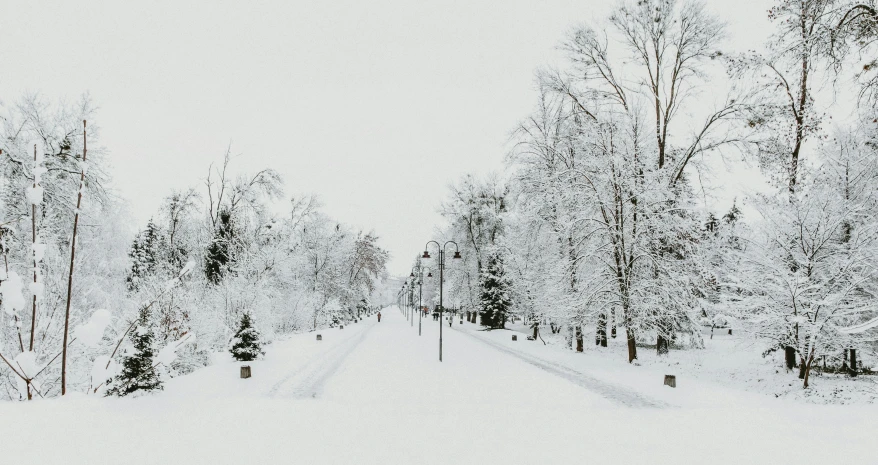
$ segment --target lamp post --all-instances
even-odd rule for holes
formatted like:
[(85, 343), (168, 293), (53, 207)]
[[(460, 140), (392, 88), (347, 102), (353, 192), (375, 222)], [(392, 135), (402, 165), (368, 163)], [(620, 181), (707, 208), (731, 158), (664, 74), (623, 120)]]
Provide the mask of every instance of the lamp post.
[[(433, 277), (432, 273), (430, 269), (426, 267), (421, 266), (420, 262), (416, 267), (418, 271), (418, 278), (417, 283), (419, 287), (419, 297), (417, 310), (419, 317), (419, 337), (422, 333), (422, 318), (423, 314), (422, 295), (422, 291), (424, 275), (423, 274), (425, 268), (427, 269), (428, 273), (427, 278), (432, 278)], [(410, 277), (415, 278), (414, 267)]]
[(408, 294), (410, 323), (410, 327), (413, 327), (414, 313), (414, 300), (413, 296), (414, 290), (414, 278), (409, 283), (409, 292)]
[(402, 292), (403, 292), (404, 311), (403, 312), (406, 318), (409, 319), (409, 309), (410, 303), (409, 296), (409, 292), (410, 285), (407, 279), (403, 286)]
[(405, 283), (404, 283), (401, 289), (401, 298), (402, 302), (401, 311), (404, 316), (406, 315), (406, 298), (405, 287)]
[(432, 243), (436, 245), (438, 250), (439, 285), (440, 294), (439, 311), (439, 325), (440, 329), (439, 338), (439, 361), (442, 362), (442, 325), (444, 313), (443, 298), (443, 289), (446, 247), (450, 244), (454, 244), (455, 248), (453, 259), (462, 259), (457, 242), (451, 241), (447, 241), (444, 245), (440, 245), (438, 242), (431, 240), (426, 243), (422, 259), (430, 259), (431, 257), (428, 251), (428, 247)]

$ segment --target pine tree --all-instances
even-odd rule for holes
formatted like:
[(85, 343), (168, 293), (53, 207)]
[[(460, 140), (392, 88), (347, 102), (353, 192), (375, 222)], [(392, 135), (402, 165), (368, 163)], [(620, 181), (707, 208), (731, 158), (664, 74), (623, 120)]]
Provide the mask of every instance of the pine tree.
[(714, 214), (710, 212), (704, 226), (704, 230), (709, 233), (718, 234), (719, 221)]
[(218, 225), (215, 232), (214, 237), (207, 249), (205, 260), (205, 274), (210, 282), (214, 284), (219, 284), (233, 262), (232, 245), (234, 237), (234, 230), (231, 212), (224, 208), (219, 215)]
[(237, 361), (252, 361), (264, 354), (261, 350), (260, 334), (253, 325), (252, 319), (249, 313), (243, 313), (239, 324), (239, 328), (232, 340), (232, 345), (230, 351)]
[(133, 241), (129, 256), (132, 262), (130, 270), (126, 280), (129, 291), (134, 291), (138, 290), (143, 281), (149, 277), (157, 273), (164, 265), (165, 248), (165, 240), (164, 235), (157, 225), (150, 219), (145, 229), (138, 234)]
[(149, 324), (148, 311), (142, 310), (136, 327), (131, 337), (135, 353), (126, 355), (122, 363), (122, 372), (113, 379), (106, 395), (126, 396), (138, 391), (150, 391), (163, 389), (161, 381), (155, 369), (153, 342), (154, 337)]
[(487, 265), (483, 270), (480, 276), (480, 310), (481, 324), (492, 329), (501, 329), (505, 327), (506, 315), (512, 306), (510, 284), (504, 270), (502, 258), (499, 253), (494, 252), (489, 255)]

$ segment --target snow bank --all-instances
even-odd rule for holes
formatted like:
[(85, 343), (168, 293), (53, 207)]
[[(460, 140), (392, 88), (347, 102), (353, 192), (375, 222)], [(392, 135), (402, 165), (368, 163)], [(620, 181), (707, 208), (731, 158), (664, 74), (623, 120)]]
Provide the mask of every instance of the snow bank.
[(9, 271), (7, 279), (0, 283), (0, 293), (3, 299), (3, 310), (10, 315), (14, 315), (19, 310), (23, 309), (25, 305), (25, 300), (22, 291), (23, 284), (21, 278), (13, 271)]
[(76, 339), (88, 347), (96, 347), (100, 342), (106, 327), (109, 323), (111, 319), (111, 315), (109, 310), (101, 309), (94, 312), (88, 322), (77, 327), (74, 332)]
[(186, 344), (194, 342), (196, 338), (195, 333), (190, 332), (182, 337), (180, 339), (169, 344), (160, 351), (156, 358), (156, 361), (168, 367), (176, 359), (176, 351), (186, 345)]

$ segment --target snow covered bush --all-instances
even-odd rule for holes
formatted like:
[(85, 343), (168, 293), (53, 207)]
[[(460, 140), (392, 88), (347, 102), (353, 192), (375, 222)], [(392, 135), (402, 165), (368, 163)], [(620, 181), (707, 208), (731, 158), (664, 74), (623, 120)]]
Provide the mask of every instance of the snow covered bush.
[(154, 337), (150, 324), (148, 311), (144, 309), (141, 313), (136, 325), (130, 336), (131, 345), (122, 356), (121, 367), (121, 372), (112, 379), (106, 392), (106, 396), (126, 396), (138, 392), (146, 392), (163, 389), (162, 382), (156, 369), (158, 363), (155, 358)]
[(251, 361), (256, 360), (259, 356), (264, 355), (261, 346), (260, 334), (254, 326), (249, 311), (242, 314), (237, 331), (232, 339), (230, 351), (235, 360), (240, 361)]

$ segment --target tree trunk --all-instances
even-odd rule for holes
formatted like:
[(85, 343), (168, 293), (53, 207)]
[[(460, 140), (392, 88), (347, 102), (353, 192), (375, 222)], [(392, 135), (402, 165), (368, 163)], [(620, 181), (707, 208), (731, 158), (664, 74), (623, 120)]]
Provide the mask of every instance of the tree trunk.
[(857, 366), (856, 349), (851, 348), (850, 350), (849, 348), (850, 358), (850, 370), (849, 372), (851, 377), (856, 377), (857, 375)]
[(658, 333), (656, 343), (657, 354), (659, 356), (668, 354), (669, 348), (669, 340), (662, 335)]
[(539, 324), (535, 322), (533, 325), (533, 339), (536, 340), (538, 336)]
[(583, 338), (582, 327), (580, 326), (576, 326), (575, 329), (576, 347), (576, 351), (579, 352), (583, 352), (584, 348), (584, 343)]
[(800, 361), (798, 378), (804, 380), (806, 376), (806, 366), (807, 364), (805, 358), (800, 358)]
[(809, 379), (810, 373), (813, 363), (815, 359), (816, 349), (812, 347), (811, 351), (805, 364), (803, 359), (803, 365), (807, 365), (804, 372), (803, 383), (803, 388), (809, 388)]
[(71, 239), (71, 249), (70, 268), (68, 278), (67, 296), (65, 312), (63, 338), (62, 344), (61, 383), (61, 395), (66, 395), (66, 381), (67, 351), (69, 328), (70, 313), (72, 294), (72, 288), (75, 258), (75, 252), (79, 215), (84, 187), (85, 169), (85, 165), (87, 153), (86, 136), (86, 121), (83, 119), (83, 154), (79, 190), (77, 196), (77, 202), (74, 217), (73, 229)]
[(788, 371), (795, 369), (796, 364), (796, 353), (795, 348), (789, 346), (785, 346), (785, 366)]
[(611, 321), (612, 319), (611, 328), (611, 336), (612, 338), (616, 338), (617, 334), (616, 322), (615, 309), (611, 309)]
[(629, 363), (632, 363), (637, 357), (636, 346), (635, 335), (632, 329), (629, 326), (626, 330), (627, 339), (628, 355)]
[(607, 347), (607, 335), (606, 331), (607, 325), (607, 315), (603, 313), (599, 315), (599, 316), (596, 334), (596, 345), (603, 347)]

